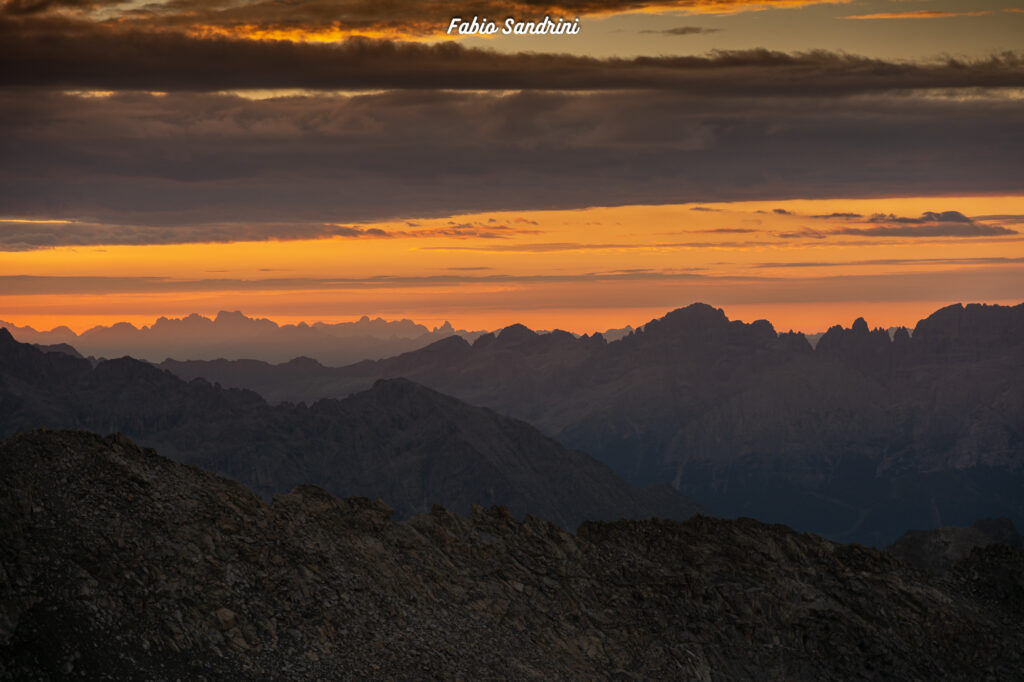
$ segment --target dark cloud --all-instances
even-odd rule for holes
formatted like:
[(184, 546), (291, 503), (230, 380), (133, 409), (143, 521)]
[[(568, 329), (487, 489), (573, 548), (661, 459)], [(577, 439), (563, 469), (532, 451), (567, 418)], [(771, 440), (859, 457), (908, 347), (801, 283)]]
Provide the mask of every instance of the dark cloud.
[[(656, 91), (579, 93), (527, 92), (496, 94), (441, 91), (394, 91), (356, 96), (308, 96), (252, 101), (233, 95), (175, 92), (159, 97), (130, 91), (92, 99), (27, 88), (0, 91), (0, 217), (60, 218), (106, 226), (126, 226), (123, 238), (164, 243), (167, 237), (141, 228), (203, 226), (228, 238), (228, 224), (244, 239), (265, 231), (267, 238), (310, 238), (333, 225), (356, 225), (387, 220), (412, 221), (484, 211), (826, 197), (1017, 192), (1024, 173), (1024, 111), (1016, 101), (878, 95), (810, 100), (799, 97), (715, 97)], [(75, 230), (5, 225), (0, 241), (14, 243), (13, 235), (44, 234), (20, 242), (40, 245), (96, 240)]]
[(815, 215), (809, 216), (818, 219), (834, 219), (838, 218), (849, 219), (863, 218), (863, 214), (847, 212), (834, 212), (829, 214)]
[(1017, 231), (999, 226), (991, 226), (979, 224), (945, 223), (937, 223), (923, 226), (880, 226), (869, 228), (846, 228), (836, 231), (836, 234), (876, 237), (969, 237), (1015, 235)]
[(0, 290), (6, 295), (94, 294), (220, 291), (275, 291), (426, 287), (456, 284), (587, 282), (667, 279), (696, 279), (708, 276), (698, 272), (673, 270), (669, 272), (649, 271), (586, 272), (577, 274), (527, 275), (514, 275), (505, 273), (477, 275), (466, 274), (412, 276), (379, 275), (361, 278), (329, 278), (285, 277), (248, 279), (230, 278), (181, 279), (165, 277), (46, 276), (0, 275)]
[(975, 216), (973, 220), (980, 221), (997, 221), (1010, 224), (1024, 224), (1024, 215), (1018, 214), (998, 214), (994, 215), (987, 215)]
[[(899, 301), (981, 301), (1006, 300), (1006, 291), (1017, 291), (1022, 273), (1021, 266), (993, 268), (962, 268), (881, 274), (813, 276), (717, 276), (704, 272), (674, 271), (616, 272), (586, 272), (577, 274), (520, 276), (507, 274), (471, 275), (443, 275), (418, 277), (382, 276), (363, 278), (263, 278), (257, 279), (217, 278), (182, 280), (157, 277), (36, 277), (0, 275), (0, 290), (9, 295), (152, 293), (231, 291), (263, 291), (396, 289), (454, 284), (515, 283), (520, 285), (498, 293), (488, 292), (475, 296), (460, 292), (457, 298), (437, 293), (434, 300), (417, 297), (421, 305), (434, 306), (440, 301), (460, 305), (478, 305), (484, 308), (521, 306), (527, 293), (539, 307), (635, 305), (642, 297), (643, 305), (670, 306), (684, 296), (689, 300), (711, 301), (714, 306), (727, 304)], [(587, 284), (561, 289), (551, 287), (556, 283)], [(652, 281), (664, 284), (654, 291), (648, 284)], [(594, 296), (595, 288), (600, 288), (601, 296)]]
[(940, 223), (953, 223), (970, 224), (974, 221), (958, 211), (948, 211), (940, 212), (926, 211), (921, 216), (916, 218), (896, 216), (892, 214), (873, 214), (869, 220), (873, 222), (882, 222), (889, 223), (918, 225)]
[(797, 240), (813, 239), (816, 240), (826, 239), (828, 237), (828, 233), (821, 232), (810, 228), (801, 228), (803, 229), (776, 233), (776, 236), (784, 239)]
[(181, 226), (109, 225), (90, 223), (56, 221), (52, 222), (13, 221), (0, 219), (0, 251), (25, 251), (65, 246), (129, 245), (202, 243), (220, 243), (244, 241), (323, 239), (335, 237), (350, 238), (428, 238), (432, 237), (506, 239), (514, 235), (539, 233), (539, 230), (518, 228), (499, 224), (454, 223), (444, 227), (386, 231), (380, 228), (318, 223), (242, 223), (202, 224)]
[[(60, 16), (65, 10), (75, 10), (74, 16), (86, 20), (97, 20), (151, 31), (172, 28), (194, 32), (252, 35), (294, 35), (298, 33), (315, 34), (326, 31), (334, 34), (354, 31), (410, 36), (445, 33), (452, 17), (489, 17), (494, 20), (510, 16), (525, 19), (539, 19), (545, 16), (571, 18), (639, 11), (648, 8), (685, 10), (691, 12), (732, 12), (762, 8), (775, 4), (786, 6), (820, 4), (823, 0), (572, 0), (542, 2), (535, 0), (431, 0), (425, 3), (421, 0), (346, 0), (342, 2), (325, 2), (321, 0), (259, 0), (244, 2), (225, 0), (159, 0), (140, 6), (114, 0), (9, 0), (0, 6), (0, 15), (41, 15)], [(101, 16), (88, 12), (101, 6), (108, 10)]]
[(870, 220), (873, 226), (864, 228), (846, 227), (835, 230), (832, 234), (875, 237), (910, 237), (914, 238), (927, 237), (982, 237), (1014, 235), (1019, 234), (1016, 230), (997, 225), (993, 225), (976, 222), (957, 211), (934, 212), (928, 211), (918, 218), (913, 218), (879, 214), (873, 215)]
[(114, 6), (121, 4), (122, 0), (107, 0), (102, 2), (98, 0), (5, 0), (0, 6), (0, 15), (19, 16), (36, 15), (67, 10), (92, 10), (102, 6)]
[(365, 229), (351, 226), (305, 223), (234, 223), (179, 226), (114, 225), (91, 223), (42, 223), (5, 221), (0, 218), (0, 251), (24, 251), (65, 246), (170, 244), (204, 242), (263, 241), (285, 239), (316, 239), (334, 237), (386, 237), (391, 236), (378, 229)]
[(432, 45), (358, 39), (329, 44), (194, 37), (174, 31), (145, 32), (64, 19), (18, 19), (0, 17), (0, 86), (39, 85), (68, 88), (212, 91), (269, 88), (342, 89), (379, 88), (503, 90), (528, 88), (553, 90), (658, 89), (713, 95), (791, 94), (815, 97), (896, 90), (971, 87), (1019, 87), (1024, 85), (1024, 61), (1014, 53), (977, 62), (948, 61), (932, 64), (897, 63), (823, 51), (789, 54), (761, 49), (735, 52), (716, 52), (704, 57), (647, 57), (605, 60), (562, 54), (501, 54), (445, 42)]
[[(435, 228), (425, 228), (410, 232), (393, 232), (391, 236), (398, 236), (418, 238), (425, 237), (450, 237), (461, 239), (479, 238), (484, 239), (507, 239), (514, 235), (539, 234), (541, 230), (521, 228), (502, 224), (486, 223), (457, 223), (449, 221), (447, 225)], [(513, 222), (527, 222), (533, 225), (538, 224), (533, 221), (525, 221), (520, 219)]]
[(680, 26), (671, 28), (657, 30), (653, 29), (643, 30), (639, 33), (646, 34), (661, 34), (675, 36), (680, 36), (715, 33), (719, 32), (723, 29), (717, 28), (711, 28), (695, 26)]
[(775, 208), (777, 209), (773, 209), (773, 213), (781, 215), (791, 215), (793, 214), (789, 211), (785, 209), (779, 208)]

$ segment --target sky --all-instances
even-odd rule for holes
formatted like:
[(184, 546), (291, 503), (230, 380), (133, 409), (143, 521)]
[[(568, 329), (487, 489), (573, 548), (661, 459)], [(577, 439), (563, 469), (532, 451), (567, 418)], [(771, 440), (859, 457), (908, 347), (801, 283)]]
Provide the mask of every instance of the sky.
[[(352, 320), (365, 314), (490, 330), (514, 323), (584, 332), (638, 324), (699, 300), (723, 308), (733, 319), (768, 319), (780, 330), (814, 332), (864, 316), (872, 326), (909, 325), (950, 302), (1020, 303), (1024, 298), (1024, 3), (1006, 0), (684, 1), (649, 3), (642, 0), (339, 2), (5, 0), (0, 9), (0, 320), (47, 329), (64, 323), (79, 332), (95, 325), (232, 309), (282, 322)], [(452, 17), (580, 21), (578, 35), (447, 35)]]

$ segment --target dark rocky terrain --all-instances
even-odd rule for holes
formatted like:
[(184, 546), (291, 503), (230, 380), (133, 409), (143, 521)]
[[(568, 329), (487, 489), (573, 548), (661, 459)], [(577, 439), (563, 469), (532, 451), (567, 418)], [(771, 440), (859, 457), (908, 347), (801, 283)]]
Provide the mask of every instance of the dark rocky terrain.
[(833, 327), (812, 347), (801, 334), (777, 333), (766, 320), (749, 324), (728, 320), (722, 311), (698, 303), (653, 321), (617, 342), (607, 343), (601, 336), (577, 338), (563, 331), (539, 335), (518, 324), (469, 343), (455, 335), (407, 355), (331, 369), (308, 361), (283, 364), (214, 362), (168, 364), (175, 373), (254, 389), (272, 401), (348, 395), (381, 378), (403, 376), (459, 398), (527, 421), (566, 445), (590, 453), (634, 484), (668, 483), (719, 516), (748, 515), (847, 540), (885, 546), (909, 528), (962, 525), (987, 516), (1003, 516), (1024, 525), (1024, 306), (949, 305), (918, 323), (914, 331), (873, 329), (861, 318), (848, 329)]
[(582, 520), (657, 517), (687, 519), (697, 507), (667, 486), (638, 489), (627, 485), (607, 467), (582, 452), (568, 450), (525, 423), (459, 401), (403, 379), (380, 381), (368, 390), (342, 400), (324, 400), (311, 405), (269, 405), (254, 392), (222, 389), (199, 379), (188, 383), (167, 372), (131, 358), (93, 363), (61, 353), (47, 353), (15, 341), (0, 328), (0, 437), (39, 427), (88, 429), (103, 432), (123, 432), (171, 457), (234, 478), (265, 497), (313, 482), (336, 495), (380, 497), (396, 508), (400, 517), (429, 510), (435, 502), (467, 514), (471, 504), (505, 504), (518, 516), (528, 513), (540, 515), (573, 530)]
[(0, 443), (0, 677), (7, 679), (452, 679), (911, 680), (1024, 680), (1024, 553), (1001, 544), (977, 549), (939, 578), (871, 548), (844, 545), (749, 520), (727, 521), (698, 516), (684, 523), (657, 520), (583, 524), (574, 536), (539, 518), (515, 520), (503, 508), (474, 508), (467, 518), (438, 508), (398, 523), (384, 504), (363, 499), (338, 500), (317, 487), (303, 486), (268, 503), (233, 481), (160, 457), (123, 437), (64, 431), (35, 431)]
[(1016, 548), (1024, 548), (1024, 539), (1008, 518), (979, 520), (969, 527), (943, 527), (927, 531), (910, 530), (887, 548), (887, 552), (921, 569), (937, 574), (946, 574), (970, 554), (974, 549), (1000, 544)]

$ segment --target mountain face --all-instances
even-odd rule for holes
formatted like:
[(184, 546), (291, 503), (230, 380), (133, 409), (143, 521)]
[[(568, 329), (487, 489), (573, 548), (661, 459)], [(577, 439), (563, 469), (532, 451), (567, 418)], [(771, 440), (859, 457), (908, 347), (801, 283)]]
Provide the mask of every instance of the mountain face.
[(749, 324), (728, 320), (721, 310), (700, 304), (674, 311), (611, 344), (601, 336), (576, 338), (562, 331), (539, 335), (519, 325), (481, 336), (472, 344), (456, 336), (393, 358), (337, 368), (217, 362), (168, 365), (177, 374), (251, 388), (273, 400), (305, 400), (362, 390), (380, 378), (403, 376), (456, 397), (525, 420), (566, 445), (589, 452), (634, 484), (669, 483), (713, 513), (782, 522), (834, 538), (885, 546), (907, 529), (969, 523), (985, 516), (1006, 516), (1024, 525), (1024, 306), (950, 305), (918, 323), (914, 332), (871, 330), (864, 320), (828, 330), (813, 348), (801, 334), (777, 333), (766, 320)]
[(45, 332), (0, 321), (19, 341), (44, 345), (70, 345), (84, 354), (100, 357), (130, 356), (155, 361), (171, 358), (204, 359), (229, 358), (253, 358), (277, 362), (303, 355), (331, 364), (343, 365), (369, 358), (381, 358), (419, 348), (457, 333), (472, 340), (484, 332), (457, 331), (448, 323), (432, 330), (408, 320), (388, 321), (365, 316), (356, 322), (279, 325), (268, 319), (250, 318), (240, 312), (221, 311), (212, 319), (196, 314), (181, 318), (160, 318), (152, 325), (139, 328), (124, 322), (109, 326), (97, 326), (78, 335), (64, 326)]
[(845, 545), (746, 519), (583, 523), (575, 537), (534, 516), (518, 522), (502, 508), (474, 508), (466, 518), (438, 508), (398, 523), (386, 506), (363, 499), (340, 500), (308, 485), (266, 503), (236, 483), (163, 458), (118, 436), (36, 431), (0, 442), (0, 676), (6, 679), (482, 679), (893, 680), (1024, 679), (1024, 553), (999, 544), (976, 550), (941, 579), (873, 549)]
[(96, 364), (61, 353), (45, 353), (14, 340), (0, 329), (0, 436), (43, 426), (124, 432), (176, 459), (232, 477), (265, 497), (310, 482), (341, 496), (359, 495), (387, 500), (402, 517), (429, 510), (435, 502), (467, 514), (471, 504), (505, 504), (516, 514), (540, 514), (571, 529), (584, 520), (656, 516), (687, 519), (697, 508), (667, 486), (638, 490), (624, 483), (610, 469), (582, 452), (568, 450), (527, 424), (462, 402), (403, 379), (380, 381), (366, 391), (342, 400), (324, 400), (311, 405), (269, 405), (254, 392), (222, 389), (200, 380), (187, 383), (169, 373), (128, 357)]

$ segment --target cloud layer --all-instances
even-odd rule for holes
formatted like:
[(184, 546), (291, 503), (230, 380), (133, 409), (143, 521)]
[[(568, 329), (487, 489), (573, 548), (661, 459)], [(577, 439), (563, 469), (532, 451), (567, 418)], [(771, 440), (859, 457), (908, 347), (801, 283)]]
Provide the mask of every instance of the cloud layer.
[[(567, 93), (563, 92), (465, 93), (442, 91), (396, 91), (356, 96), (301, 96), (255, 101), (228, 94), (172, 93), (160, 97), (136, 92), (89, 98), (20, 88), (0, 94), (0, 218), (73, 219), (75, 226), (12, 224), (0, 226), (0, 244), (134, 243), (216, 238), (219, 230), (237, 230), (236, 238), (307, 238), (328, 233), (333, 226), (484, 211), (757, 199), (1017, 192), (1024, 173), (1024, 111), (1014, 99), (870, 95), (826, 99), (789, 95), (752, 96), (736, 90), (719, 96), (670, 91)], [(999, 231), (947, 221), (958, 229)], [(889, 224), (849, 224), (861, 231)], [(203, 229), (174, 236), (172, 229), (192, 230)]]
[(644, 12), (731, 13), (775, 7), (796, 7), (819, 4), (842, 3), (848, 0), (563, 0), (433, 0), (426, 2), (419, 0), (348, 0), (331, 2), (322, 0), (291, 0), (285, 3), (266, 0), (159, 0), (141, 5), (113, 0), (8, 0), (0, 6), (0, 16), (21, 20), (72, 19), (115, 29), (146, 30), (175, 30), (192, 34), (246, 37), (250, 38), (337, 39), (352, 35), (375, 37), (416, 37), (443, 33), (452, 17), (481, 17), (498, 21), (510, 16), (526, 20), (541, 19), (545, 16), (570, 18)]
[(0, 74), (0, 86), (46, 86), (68, 88), (212, 91), (265, 88), (344, 89), (379, 88), (503, 90), (528, 88), (561, 90), (656, 89), (713, 95), (737, 93), (821, 96), (914, 89), (1024, 86), (1024, 59), (1011, 53), (981, 61), (948, 60), (932, 64), (900, 63), (821, 51), (793, 54), (760, 49), (717, 53), (703, 57), (649, 57), (604, 60), (579, 56), (531, 53), (505, 54), (463, 47), (456, 43), (421, 44), (362, 39), (327, 44), (196, 36), (171, 30), (145, 31), (65, 19), (18, 19), (0, 16), (0, 60), (7, 66)]

